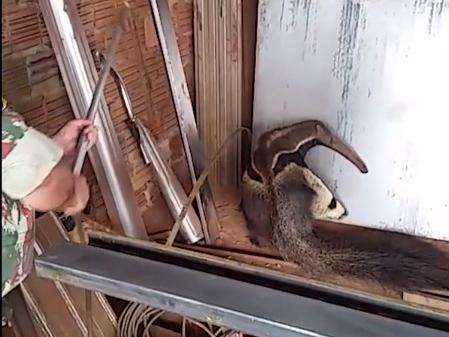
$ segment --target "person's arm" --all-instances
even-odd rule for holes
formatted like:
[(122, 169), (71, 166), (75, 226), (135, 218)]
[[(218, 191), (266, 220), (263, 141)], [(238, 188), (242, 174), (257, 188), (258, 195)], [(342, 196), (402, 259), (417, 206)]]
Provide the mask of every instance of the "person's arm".
[(53, 210), (60, 210), (62, 205), (68, 201), (74, 194), (75, 178), (71, 171), (71, 168), (67, 160), (62, 159), (50, 172), (49, 174), (39, 186), (30, 193), (23, 197), (22, 202), (27, 206), (42, 212)]
[[(2, 155), (3, 159), (2, 172), (2, 190), (12, 198), (21, 200), (24, 204), (39, 211), (58, 210), (71, 214), (81, 211), (86, 205), (89, 197), (89, 189), (85, 178), (81, 176), (74, 176), (71, 172), (74, 152), (79, 134), (87, 126), (91, 124), (87, 121), (79, 120), (70, 122), (52, 139), (33, 129), (26, 126), (18, 115), (7, 116), (2, 114), (2, 122), (8, 128), (7, 132), (11, 139), (2, 140)], [(95, 140), (95, 135), (89, 138)]]

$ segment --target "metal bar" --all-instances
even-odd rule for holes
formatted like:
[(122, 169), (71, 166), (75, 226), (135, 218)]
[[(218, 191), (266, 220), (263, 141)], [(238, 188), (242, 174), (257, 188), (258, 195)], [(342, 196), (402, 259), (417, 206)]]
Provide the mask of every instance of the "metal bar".
[[(69, 286), (56, 281), (51, 281), (38, 278), (34, 270), (20, 285), (26, 301), (34, 320), (38, 323), (40, 329), (45, 332), (45, 337), (55, 337), (68, 336), (87, 337), (89, 317), (92, 317), (95, 334), (94, 337), (112, 337), (117, 327), (117, 319), (112, 309), (103, 294), (95, 292), (93, 296), (92, 314), (88, 314), (85, 310), (84, 291), (78, 288)], [(36, 255), (41, 255), (56, 244), (70, 240), (63, 225), (57, 217), (48, 213), (36, 219), (35, 228), (36, 228), (34, 248)]]
[[(407, 317), (418, 316), (430, 318), (434, 315), (430, 310), (417, 309), (399, 300), (352, 290), (342, 287), (304, 278), (299, 276), (251, 264), (249, 262), (232, 260), (232, 252), (224, 252), (224, 258), (212, 255), (213, 251), (218, 253), (221, 249), (196, 246), (190, 246), (186, 249), (168, 246), (154, 242), (146, 241), (114, 235), (98, 231), (89, 231), (89, 245), (97, 247), (142, 257), (151, 256), (152, 258), (163, 257), (164, 261), (171, 260), (175, 264), (181, 266), (201, 266), (200, 268), (208, 267), (215, 270), (221, 270), (225, 269), (229, 272), (244, 274), (246, 279), (251, 279), (260, 284), (281, 284), (291, 289), (305, 289), (301, 292), (312, 294), (317, 298), (332, 298), (335, 303), (344, 303), (353, 307), (370, 307), (375, 312), (381, 312), (384, 316), (390, 315), (386, 308), (396, 313), (400, 312)], [(445, 319), (449, 324), (449, 318)]]
[[(174, 219), (176, 219), (180, 214), (184, 205), (187, 201), (187, 196), (180, 183), (169, 166), (165, 164), (154, 140), (148, 130), (138, 118), (135, 118), (135, 124), (140, 134), (140, 142), (142, 150), (150, 160), (156, 172), (160, 187)], [(180, 230), (182, 236), (190, 243), (194, 243), (204, 238), (201, 223), (193, 207), (190, 206), (185, 217), (183, 218)]]
[[(126, 20), (129, 14), (129, 5), (125, 3), (118, 17), (118, 21), (113, 34), (112, 39), (107, 51), (106, 56), (99, 75), (99, 78), (94, 90), (92, 100), (90, 103), (89, 108), (86, 114), (87, 119), (93, 122), (96, 117), (101, 97), (103, 93), (107, 78), (114, 60), (116, 50), (126, 22)], [(88, 149), (89, 142), (85, 136), (80, 139), (81, 143), (74, 167), (74, 174), (80, 174)]]
[[(125, 5), (118, 19), (118, 24), (113, 34), (112, 41), (108, 49), (107, 56), (95, 87), (92, 99), (89, 105), (89, 109), (85, 115), (89, 121), (94, 122), (97, 115), (98, 106), (106, 84), (107, 76), (111, 67), (122, 32), (125, 21), (128, 15), (129, 8)], [(76, 175), (80, 175), (89, 147), (89, 142), (88, 137), (81, 136), (78, 142), (78, 153), (73, 168), (73, 173)], [(72, 219), (75, 223), (75, 225), (79, 225), (79, 217), (75, 215)]]
[[(74, 114), (78, 117), (83, 117), (93, 96), (93, 89), (98, 78), (94, 63), (80, 19), (73, 1), (45, 0), (38, 0), (56, 56), (61, 73)], [(115, 229), (129, 236), (144, 239), (148, 238), (141, 214), (137, 204), (132, 186), (109, 112), (103, 96), (100, 103), (98, 115), (95, 122), (99, 129), (99, 136), (95, 148), (89, 151), (89, 157), (94, 168), (110, 219)]]
[[(115, 67), (111, 65), (110, 69), (118, 84), (123, 101), (129, 117), (131, 121), (137, 129), (140, 138), (139, 144), (146, 164), (152, 163), (158, 179), (159, 185), (172, 215), (175, 220), (178, 216), (187, 200), (187, 196), (181, 184), (175, 175), (170, 166), (165, 163), (151, 134), (149, 129), (145, 127), (141, 121), (134, 114), (132, 108), (131, 99), (126, 89), (125, 82)], [(204, 238), (200, 221), (193, 207), (189, 207), (188, 212), (182, 222), (181, 233), (188, 243), (195, 243)], [(102, 54), (99, 53), (98, 56), (101, 62), (105, 60)]]
[[(54, 279), (88, 289), (99, 291), (121, 298), (141, 303), (223, 326), (231, 327), (247, 333), (262, 337), (269, 336), (284, 337), (288, 336), (379, 337), (399, 336), (418, 337), (424, 336), (433, 337), (447, 336), (449, 329), (449, 318), (441, 315), (424, 313), (412, 308), (409, 315), (399, 313), (397, 317), (383, 317), (381, 308), (370, 311), (339, 303), (335, 299), (335, 295), (328, 295), (334, 301), (328, 301), (325, 291), (319, 296), (314, 292), (300, 291), (286, 284), (277, 284), (264, 281), (257, 283), (253, 278), (225, 269), (214, 270), (204, 262), (198, 261), (182, 266), (175, 263), (179, 259), (171, 259), (167, 256), (148, 255), (143, 258), (96, 247), (69, 244), (64, 244), (49, 252), (47, 256), (36, 259), (36, 270), (40, 276)], [(386, 312), (395, 312), (391, 307), (383, 306)]]
[[(201, 144), (186, 80), (179, 50), (167, 0), (149, 0), (151, 5), (160, 43), (163, 53), (175, 107), (177, 113), (181, 136), (183, 143), (192, 181), (195, 183), (197, 178), (202, 172), (204, 168), (204, 152)], [(209, 244), (215, 241), (218, 237), (218, 219), (211, 190), (207, 181), (202, 190), (202, 194), (196, 198), (206, 242)], [(203, 209), (203, 205), (200, 199), (204, 199), (205, 209)]]

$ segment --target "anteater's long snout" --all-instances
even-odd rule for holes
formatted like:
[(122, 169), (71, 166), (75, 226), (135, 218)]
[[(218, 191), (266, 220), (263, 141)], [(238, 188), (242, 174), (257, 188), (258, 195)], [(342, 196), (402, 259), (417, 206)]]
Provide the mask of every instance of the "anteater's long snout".
[(368, 173), (368, 169), (366, 165), (359, 155), (351, 147), (346, 144), (336, 136), (331, 133), (322, 123), (318, 123), (315, 127), (318, 142), (325, 146), (330, 148), (343, 156), (352, 163), (363, 173)]

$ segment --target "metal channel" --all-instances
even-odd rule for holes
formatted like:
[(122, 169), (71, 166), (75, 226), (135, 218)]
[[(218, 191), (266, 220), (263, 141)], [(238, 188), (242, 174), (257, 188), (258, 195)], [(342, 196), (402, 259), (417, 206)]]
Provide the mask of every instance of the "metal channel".
[[(433, 337), (447, 336), (449, 331), (449, 318), (411, 308), (408, 319), (404, 314), (383, 316), (381, 307), (377, 308), (378, 313), (326, 300), (330, 298), (335, 298), (335, 294), (327, 294), (323, 289), (320, 296), (310, 296), (307, 291), (295, 292), (289, 287), (276, 286), (269, 282), (256, 282), (250, 277), (246, 278), (240, 277), (231, 269), (214, 270), (211, 266), (200, 260), (194, 261), (198, 268), (177, 265), (171, 258), (140, 257), (97, 247), (78, 245), (66, 243), (36, 259), (36, 270), (38, 275), (88, 289), (102, 292), (116, 297), (141, 303), (216, 324), (234, 328), (247, 333), (262, 337), (269, 336), (284, 337), (288, 336), (379, 337), (399, 336), (418, 337), (424, 336)], [(397, 310), (384, 304), (383, 310), (392, 312)]]
[[(50, 0), (39, 0), (40, 7), (48, 30), (62, 76), (75, 116), (82, 117), (86, 114), (88, 107), (93, 95), (93, 89), (98, 78), (94, 63), (85, 34), (74, 3), (70, 1)], [(147, 238), (146, 230), (137, 204), (132, 186), (109, 112), (106, 102), (102, 96), (95, 124), (100, 130), (98, 140), (94, 150), (88, 154), (94, 168), (110, 219), (116, 229), (128, 236), (143, 239)]]
[[(124, 237), (98, 231), (89, 231), (89, 245), (127, 254), (159, 260), (193, 269), (212, 271), (219, 273), (224, 270), (241, 279), (250, 280), (258, 284), (271, 284), (284, 289), (293, 289), (297, 293), (306, 293), (311, 297), (320, 298), (325, 297), (328, 302), (365, 310), (369, 308), (373, 313), (382, 312), (382, 316), (393, 317), (401, 316), (409, 318), (419, 317), (422, 323), (424, 318), (431, 323), (435, 314), (430, 310), (413, 307), (403, 301), (367, 293), (313, 280), (303, 278), (296, 275), (290, 275), (283, 272), (239, 262), (197, 251), (191, 250), (192, 246), (187, 249), (169, 246), (153, 242)], [(449, 324), (449, 316), (446, 320)]]
[[(200, 140), (193, 109), (186, 80), (181, 58), (171, 17), (169, 5), (167, 0), (149, 0), (151, 5), (160, 43), (163, 53), (175, 107), (177, 113), (181, 136), (183, 143), (192, 181), (195, 182), (197, 177), (201, 174), (204, 168), (204, 151)], [(205, 239), (208, 244), (214, 242), (218, 237), (218, 219), (212, 194), (209, 183), (206, 181), (202, 190), (201, 196), (204, 201), (204, 210), (200, 197), (196, 198), (199, 210), (200, 218), (202, 222)]]

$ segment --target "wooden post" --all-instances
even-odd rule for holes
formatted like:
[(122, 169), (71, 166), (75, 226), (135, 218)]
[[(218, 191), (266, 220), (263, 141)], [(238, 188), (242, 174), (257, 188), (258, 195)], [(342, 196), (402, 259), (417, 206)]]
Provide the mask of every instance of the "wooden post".
[[(241, 126), (242, 100), (242, 0), (219, 1), (195, 0), (194, 15), (195, 58), (196, 84), (196, 108), (201, 140), (205, 147), (206, 158), (211, 158), (229, 134)], [(241, 137), (228, 147), (211, 172), (210, 178), (213, 185), (238, 187), (241, 174)]]
[[(242, 126), (252, 129), (253, 106), (254, 90), (255, 51), (257, 35), (258, 0), (244, 0), (242, 3), (242, 44), (243, 48), (242, 75)], [(243, 138), (242, 141), (242, 170), (244, 170), (250, 162), (251, 158), (251, 139)]]

